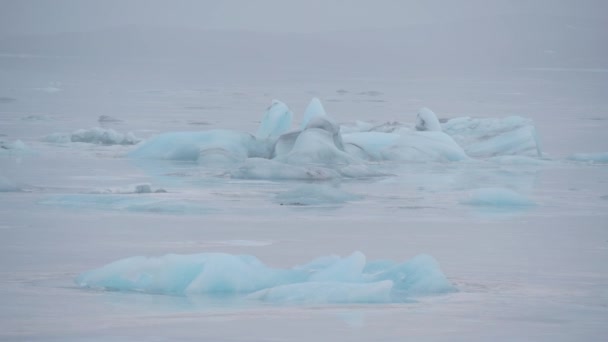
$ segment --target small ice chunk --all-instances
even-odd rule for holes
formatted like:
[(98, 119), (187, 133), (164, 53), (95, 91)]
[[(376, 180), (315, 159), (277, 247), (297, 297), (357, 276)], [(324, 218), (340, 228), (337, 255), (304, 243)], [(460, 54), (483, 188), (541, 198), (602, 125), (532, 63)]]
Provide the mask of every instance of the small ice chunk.
[(341, 204), (350, 201), (360, 199), (361, 196), (350, 193), (330, 185), (318, 184), (306, 184), (276, 195), (276, 200), (282, 205), (312, 205), (335, 204)]
[(327, 168), (311, 165), (293, 165), (287, 164), (274, 160), (259, 158), (249, 158), (241, 165), (228, 173), (232, 178), (245, 179), (283, 180), (326, 180), (338, 178), (339, 174), (335, 171)]
[(522, 195), (512, 190), (505, 188), (481, 188), (472, 191), (468, 198), (462, 200), (461, 203), (464, 204), (476, 206), (512, 207), (526, 207), (536, 205), (533, 201)]
[(601, 152), (597, 153), (577, 153), (569, 156), (568, 159), (574, 161), (592, 163), (608, 163), (608, 152)]
[(33, 154), (36, 152), (21, 140), (16, 140), (11, 142), (0, 141), (0, 155), (17, 156), (17, 157), (27, 155)]
[(20, 189), (16, 183), (9, 179), (0, 175), (0, 192), (16, 192), (20, 191)]
[(98, 117), (98, 122), (102, 124), (105, 123), (115, 123), (122, 122), (123, 120), (107, 115), (102, 115)]
[(129, 132), (125, 134), (119, 133), (112, 129), (106, 129), (98, 127), (96, 127), (89, 129), (80, 129), (71, 133), (71, 142), (80, 142), (97, 144), (108, 145), (132, 145), (137, 144), (140, 140), (136, 138), (132, 132)]

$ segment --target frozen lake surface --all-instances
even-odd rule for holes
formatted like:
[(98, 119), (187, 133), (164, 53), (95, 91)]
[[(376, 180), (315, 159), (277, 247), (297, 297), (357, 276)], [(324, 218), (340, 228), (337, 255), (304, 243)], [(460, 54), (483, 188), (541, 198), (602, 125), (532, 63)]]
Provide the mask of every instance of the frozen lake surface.
[[(27, 71), (27, 62), (7, 58), (0, 79), (0, 245), (0, 339), (60, 341), (187, 340), (226, 341), (248, 340), (265, 341), (379, 341), (480, 341), (495, 340), (598, 341), (608, 336), (608, 167), (606, 155), (608, 148), (608, 73), (604, 70), (518, 69), (498, 75), (416, 76), (379, 80), (371, 78), (328, 79), (309, 77), (270, 81), (184, 81), (148, 80), (144, 85), (108, 76)], [(460, 161), (408, 160), (366, 161), (365, 166), (379, 172), (372, 177), (332, 177), (328, 180), (268, 179), (235, 176), (241, 161), (223, 160), (210, 166), (203, 161), (132, 158), (132, 153), (161, 133), (223, 129), (256, 134), (265, 110), (274, 98), (285, 102), (294, 114), (291, 129), (298, 129), (310, 98), (319, 97), (331, 118), (344, 127), (356, 127), (357, 120), (379, 126), (387, 122), (413, 128), (419, 107), (430, 106), (442, 122), (461, 117), (500, 119), (514, 114), (532, 121), (542, 144), (542, 157), (484, 156)], [(401, 302), (339, 303), (318, 301), (272, 302), (209, 294), (168, 294), (161, 291), (113, 291), (79, 286), (74, 280), (81, 274), (126, 257), (174, 254), (223, 253), (254, 256), (270, 269), (289, 269), (325, 255), (347, 257), (358, 250), (370, 261), (382, 259), (402, 263), (420, 254), (432, 255), (455, 290), (409, 297)], [(113, 146), (102, 140), (74, 139), (75, 131), (95, 127), (117, 131)]]

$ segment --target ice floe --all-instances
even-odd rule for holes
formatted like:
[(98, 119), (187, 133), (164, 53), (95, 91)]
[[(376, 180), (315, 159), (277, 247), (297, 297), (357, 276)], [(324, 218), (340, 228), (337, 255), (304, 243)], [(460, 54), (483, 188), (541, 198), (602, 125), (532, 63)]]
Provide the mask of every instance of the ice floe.
[(76, 282), (80, 287), (105, 290), (193, 296), (199, 295), (227, 297), (236, 296), (246, 299), (278, 303), (378, 303), (405, 302), (414, 297), (449, 293), (457, 290), (443, 274), (435, 259), (427, 255), (419, 255), (403, 263), (385, 260), (368, 261), (363, 253), (356, 252), (347, 257), (330, 256), (318, 258), (307, 264), (285, 269), (269, 267), (252, 255), (237, 255), (218, 253), (207, 253), (187, 255), (170, 254), (160, 257), (133, 257), (116, 261), (100, 268), (83, 273), (76, 278)]

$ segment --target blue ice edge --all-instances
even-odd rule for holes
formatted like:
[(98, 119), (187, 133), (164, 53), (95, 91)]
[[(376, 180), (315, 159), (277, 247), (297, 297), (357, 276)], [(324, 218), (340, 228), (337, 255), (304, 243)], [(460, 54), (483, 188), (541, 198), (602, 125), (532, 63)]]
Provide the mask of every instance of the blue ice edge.
[(349, 257), (328, 256), (317, 258), (306, 264), (287, 269), (271, 268), (253, 256), (218, 253), (206, 253), (185, 255), (171, 254), (159, 257), (136, 256), (116, 261), (99, 268), (82, 273), (74, 280), (79, 287), (109, 291), (136, 292), (182, 296), (207, 296), (227, 299), (237, 297), (249, 300), (273, 303), (327, 304), (334, 303), (346, 304), (355, 303), (398, 303), (411, 302), (413, 297), (443, 294), (457, 291), (443, 273), (435, 259), (428, 255), (418, 255), (403, 263), (387, 260), (368, 261), (362, 252), (354, 252)]

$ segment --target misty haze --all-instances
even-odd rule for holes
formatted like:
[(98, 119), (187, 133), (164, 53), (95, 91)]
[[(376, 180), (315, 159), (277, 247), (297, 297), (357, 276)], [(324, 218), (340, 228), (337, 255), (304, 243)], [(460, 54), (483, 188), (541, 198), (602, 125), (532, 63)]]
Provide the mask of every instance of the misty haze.
[(321, 1), (169, 0), (0, 0), (0, 340), (47, 341), (408, 341), (600, 341), (608, 336), (608, 92), (608, 2), (600, 0)]

